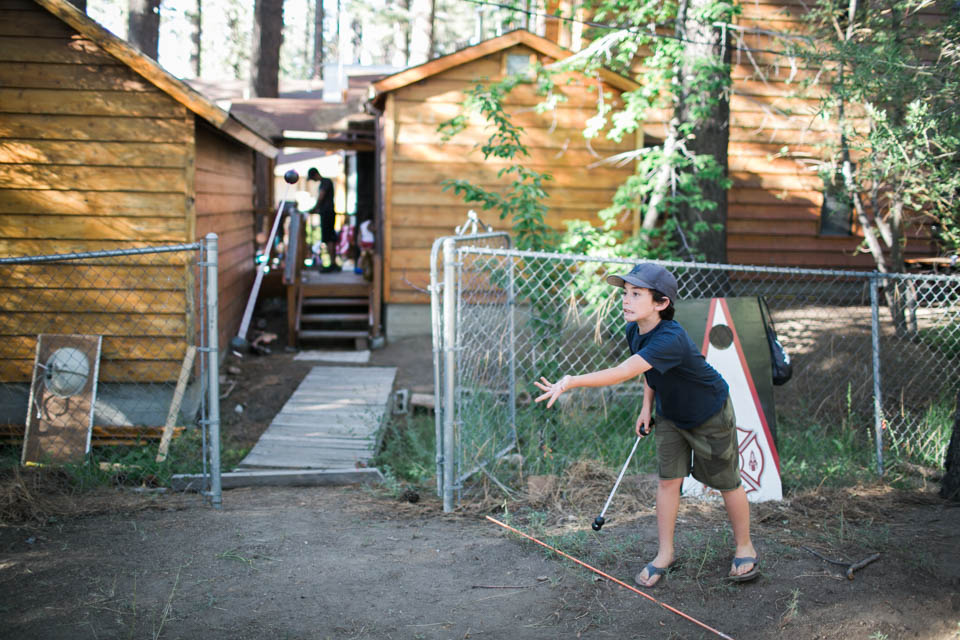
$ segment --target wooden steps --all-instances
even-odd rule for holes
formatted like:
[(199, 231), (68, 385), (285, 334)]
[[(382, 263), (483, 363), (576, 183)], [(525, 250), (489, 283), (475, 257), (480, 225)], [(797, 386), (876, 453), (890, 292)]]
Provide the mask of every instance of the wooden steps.
[[(307, 323), (311, 322), (320, 323), (345, 322), (366, 322), (369, 314), (363, 313), (319, 313), (315, 314), (301, 314), (301, 323)], [(324, 304), (322, 301), (318, 304)]]
[(291, 346), (302, 347), (304, 342), (353, 341), (357, 349), (367, 348), (372, 326), (372, 318), (370, 306), (370, 284), (354, 272), (324, 273), (306, 271), (302, 273), (294, 295), (288, 297), (288, 311), (293, 317), (290, 338)]
[(366, 340), (368, 336), (368, 331), (359, 329), (335, 329), (325, 330), (301, 329), (299, 333), (301, 340), (352, 339), (356, 339), (358, 349), (364, 348)]

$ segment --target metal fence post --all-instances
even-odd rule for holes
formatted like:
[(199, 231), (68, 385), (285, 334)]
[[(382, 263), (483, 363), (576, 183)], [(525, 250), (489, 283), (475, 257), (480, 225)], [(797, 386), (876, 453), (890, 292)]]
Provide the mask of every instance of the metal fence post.
[(208, 419), (210, 447), (211, 497), (214, 508), (220, 509), (222, 505), (222, 494), (220, 462), (219, 348), (218, 313), (218, 236), (210, 232), (206, 237), (206, 255), (205, 260), (207, 285), (206, 289), (207, 319), (208, 387)]
[(516, 405), (516, 358), (515, 303), (515, 278), (514, 261), (512, 257), (508, 257), (509, 262), (508, 273), (508, 300), (507, 304), (509, 340), (509, 411), (514, 441), (519, 454), (519, 447), (517, 434)]
[(437, 271), (438, 252), (442, 245), (443, 240), (439, 239), (434, 241), (431, 251), (431, 282), (430, 286), (431, 304), (431, 329), (433, 356), (434, 403), (435, 447), (436, 489), (438, 497), (443, 497), (443, 418), (444, 414), (443, 397), (443, 392), (441, 384), (442, 356), (441, 349), (442, 345), (441, 301), (440, 297), (442, 288)]
[(444, 381), (443, 468), (443, 508), (446, 513), (452, 511), (454, 506), (455, 457), (454, 436), (454, 425), (456, 410), (455, 401), (456, 361), (456, 336), (455, 239), (449, 238), (443, 241), (444, 280), (443, 287), (443, 354), (444, 358), (443, 373)]
[(883, 427), (880, 360), (880, 346), (879, 342), (880, 336), (878, 290), (878, 282), (881, 274), (873, 273), (870, 278), (871, 320), (872, 354), (873, 385), (874, 401), (874, 419), (875, 441), (878, 474), (882, 477), (884, 473), (883, 462)]

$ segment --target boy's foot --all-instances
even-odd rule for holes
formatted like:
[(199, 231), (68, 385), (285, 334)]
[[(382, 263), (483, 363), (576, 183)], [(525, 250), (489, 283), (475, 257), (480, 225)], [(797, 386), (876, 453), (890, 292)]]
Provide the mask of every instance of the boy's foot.
[(754, 551), (751, 555), (737, 555), (734, 557), (728, 577), (731, 581), (740, 582), (744, 582), (752, 580), (758, 577), (760, 573), (760, 560), (759, 553)]
[(673, 566), (675, 562), (672, 561), (661, 567), (654, 564), (655, 560), (646, 565), (642, 571), (635, 576), (634, 581), (641, 586), (649, 588), (657, 584), (662, 576), (664, 576)]

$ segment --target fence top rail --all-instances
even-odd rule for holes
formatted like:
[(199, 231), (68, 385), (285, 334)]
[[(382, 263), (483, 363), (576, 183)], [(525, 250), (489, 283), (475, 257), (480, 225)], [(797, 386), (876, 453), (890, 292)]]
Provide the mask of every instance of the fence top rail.
[(463, 235), (454, 235), (438, 237), (434, 241), (431, 248), (431, 275), (432, 281), (436, 281), (437, 271), (437, 260), (441, 247), (446, 240), (452, 239), (461, 242), (467, 242), (497, 237), (503, 237), (506, 241), (508, 251), (512, 244), (512, 239), (508, 232), (499, 231), (497, 232), (486, 232), (477, 234)]
[[(833, 270), (804, 268), (691, 262), (687, 261), (670, 261), (647, 259), (642, 261), (673, 268), (689, 268), (703, 270), (714, 270), (820, 276), (885, 280), (914, 280), (960, 282), (960, 275), (884, 273), (876, 271)], [(469, 254), (507, 256), (521, 258), (539, 258), (586, 262), (618, 263), (634, 266), (639, 260), (627, 258), (595, 256), (549, 252), (539, 252), (511, 249), (503, 249), (469, 246), (462, 246), (457, 248), (458, 253)]]
[(86, 259), (162, 253), (167, 253), (198, 250), (203, 248), (203, 242), (151, 247), (111, 250), (32, 256), (27, 256), (0, 258), (0, 265), (9, 264), (25, 264)]

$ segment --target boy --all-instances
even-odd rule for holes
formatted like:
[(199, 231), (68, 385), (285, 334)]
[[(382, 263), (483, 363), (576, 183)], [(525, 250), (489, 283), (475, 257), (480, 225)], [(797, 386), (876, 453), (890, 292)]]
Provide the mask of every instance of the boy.
[[(690, 473), (698, 480), (721, 492), (733, 530), (736, 547), (728, 578), (740, 582), (755, 579), (759, 574), (759, 557), (751, 541), (749, 506), (739, 475), (739, 454), (735, 418), (727, 384), (716, 370), (708, 364), (682, 327), (673, 320), (678, 289), (675, 277), (663, 267), (649, 263), (640, 263), (627, 274), (607, 276), (607, 282), (624, 290), (623, 313), (627, 323), (626, 336), (632, 355), (619, 366), (577, 376), (566, 375), (554, 384), (543, 378), (534, 384), (544, 392), (535, 402), (546, 400), (548, 409), (564, 391), (577, 387), (596, 387), (614, 385), (644, 374), (644, 390), (642, 407), (634, 429), (639, 437), (645, 437), (655, 426), (659, 477), (656, 501), (659, 552), (634, 579), (643, 587), (653, 587), (674, 563), (674, 534), (683, 478)], [(658, 422), (652, 422), (655, 395)]]

